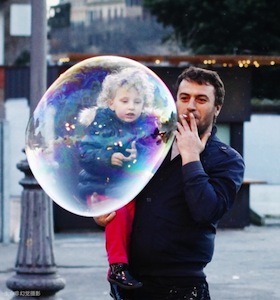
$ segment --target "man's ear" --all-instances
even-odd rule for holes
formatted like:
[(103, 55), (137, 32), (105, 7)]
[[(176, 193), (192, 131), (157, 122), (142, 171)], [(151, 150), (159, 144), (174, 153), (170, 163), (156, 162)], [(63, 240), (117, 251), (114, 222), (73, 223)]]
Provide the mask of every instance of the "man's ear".
[(222, 108), (222, 105), (216, 105), (215, 108), (215, 117), (217, 118)]

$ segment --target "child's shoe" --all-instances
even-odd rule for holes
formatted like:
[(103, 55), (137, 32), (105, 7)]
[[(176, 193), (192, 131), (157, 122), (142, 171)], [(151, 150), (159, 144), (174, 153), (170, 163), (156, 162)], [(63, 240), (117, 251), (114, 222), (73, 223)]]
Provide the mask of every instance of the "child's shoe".
[(110, 265), (110, 269), (108, 277), (108, 281), (116, 284), (120, 287), (126, 289), (134, 289), (142, 287), (142, 283), (138, 281), (130, 275), (129, 271), (128, 270), (128, 265), (123, 263), (115, 263), (117, 264), (112, 264)]
[(117, 285), (114, 283), (110, 283), (110, 296), (115, 300), (127, 300), (131, 299), (126, 295), (127, 290), (122, 289)]

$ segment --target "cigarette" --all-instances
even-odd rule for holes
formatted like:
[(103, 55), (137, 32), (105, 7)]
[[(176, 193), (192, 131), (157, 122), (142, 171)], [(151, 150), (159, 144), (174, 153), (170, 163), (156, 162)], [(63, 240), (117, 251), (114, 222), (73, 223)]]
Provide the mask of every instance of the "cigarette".
[(190, 123), (190, 119), (188, 114), (182, 114), (183, 118), (188, 122), (186, 123)]
[(187, 121), (191, 120), (189, 119), (189, 115), (185, 114), (182, 114), (182, 115), (186, 121)]

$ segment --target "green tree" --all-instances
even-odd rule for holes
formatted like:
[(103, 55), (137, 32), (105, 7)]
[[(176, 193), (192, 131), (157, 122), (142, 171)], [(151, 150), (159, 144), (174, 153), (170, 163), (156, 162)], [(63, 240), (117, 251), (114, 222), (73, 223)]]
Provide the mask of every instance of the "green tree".
[(280, 0), (214, 0), (216, 1), (204, 0), (200, 1), (194, 0), (144, 0), (144, 5), (152, 14), (156, 16), (157, 20), (165, 26), (172, 26), (174, 30), (173, 36), (167, 38), (175, 38), (178, 43), (184, 48), (195, 54), (280, 54), (280, 28), (279, 24), (280, 4)]

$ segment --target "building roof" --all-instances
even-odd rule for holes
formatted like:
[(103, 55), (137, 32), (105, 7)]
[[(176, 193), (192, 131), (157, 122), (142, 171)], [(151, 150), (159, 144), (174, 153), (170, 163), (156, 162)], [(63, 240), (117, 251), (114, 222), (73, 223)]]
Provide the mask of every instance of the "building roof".
[[(125, 54), (119, 56), (121, 56), (129, 58), (140, 62), (144, 64), (150, 65), (175, 66), (184, 66), (188, 64), (205, 65), (211, 65), (219, 67), (242, 67), (246, 68), (249, 67), (274, 66), (280, 64), (280, 56), (251, 55), (123, 55)], [(80, 53), (65, 53), (63, 54), (53, 55), (52, 58), (55, 63), (61, 63), (59, 64), (68, 63), (73, 64), (86, 59), (97, 56), (106, 55), (104, 54)]]

